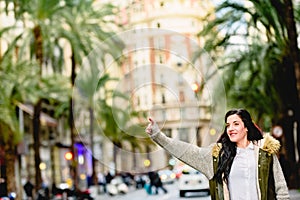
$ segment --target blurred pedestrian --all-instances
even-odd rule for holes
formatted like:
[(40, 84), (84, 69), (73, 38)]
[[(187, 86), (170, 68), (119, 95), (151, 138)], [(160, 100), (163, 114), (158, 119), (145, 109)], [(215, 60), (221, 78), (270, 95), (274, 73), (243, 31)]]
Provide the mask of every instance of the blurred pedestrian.
[(110, 184), (112, 179), (114, 178), (109, 171), (108, 171), (105, 177), (106, 179), (106, 183), (109, 184)]
[(30, 182), (29, 178), (26, 183), (25, 183), (23, 187), (28, 200), (32, 200), (33, 198), (33, 193), (34, 185)]
[(6, 180), (7, 179), (0, 177), (0, 197), (6, 197), (8, 195), (7, 186)]
[(149, 183), (149, 187), (148, 184), (146, 190), (148, 194), (152, 194), (153, 192), (152, 193), (153, 189), (152, 189), (154, 185), (155, 188), (154, 181), (155, 174), (154, 176), (154, 171), (150, 171), (149, 173), (148, 171)]
[(36, 200), (49, 200), (50, 198), (50, 191), (48, 186), (46, 182), (42, 182), (41, 187), (37, 192)]
[(263, 135), (262, 131), (254, 124), (248, 111), (244, 109), (234, 109), (228, 111), (225, 116), (225, 128), (219, 139), (214, 143), (207, 147), (201, 147), (167, 137), (164, 133), (161, 132), (156, 122), (152, 118), (148, 118), (150, 122), (146, 129), (146, 131), (154, 141), (164, 148), (174, 156), (187, 164), (203, 173), (210, 181), (210, 191), (212, 199), (243, 199), (260, 200), (289, 199), (289, 194), (287, 186), (280, 164), (276, 155), (280, 148), (280, 142), (268, 134)]
[(135, 175), (134, 178), (135, 185), (136, 189), (144, 188), (144, 186), (146, 182), (145, 178), (143, 177), (146, 175)]
[(152, 183), (155, 187), (155, 194), (158, 194), (159, 193), (159, 189), (161, 189), (165, 194), (168, 193), (167, 189), (164, 187), (159, 175), (155, 170), (153, 173), (153, 183)]
[(97, 175), (98, 183), (99, 186), (101, 187), (103, 192), (106, 193), (107, 192), (106, 185), (106, 179), (103, 173), (101, 172), (100, 171)]

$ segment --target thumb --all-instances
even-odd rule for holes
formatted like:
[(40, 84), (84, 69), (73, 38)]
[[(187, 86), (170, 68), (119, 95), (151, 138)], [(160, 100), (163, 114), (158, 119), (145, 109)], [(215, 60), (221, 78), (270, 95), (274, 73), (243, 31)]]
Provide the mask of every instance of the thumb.
[(150, 117), (148, 119), (152, 126), (154, 124), (154, 120)]

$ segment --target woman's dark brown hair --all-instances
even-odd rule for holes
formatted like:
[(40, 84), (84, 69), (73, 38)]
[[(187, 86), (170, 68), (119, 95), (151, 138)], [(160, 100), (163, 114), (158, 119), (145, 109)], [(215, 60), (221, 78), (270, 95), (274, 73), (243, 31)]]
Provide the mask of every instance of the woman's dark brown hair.
[[(222, 144), (222, 147), (219, 153), (219, 155), (218, 166), (217, 171), (214, 177), (217, 181), (217, 182), (222, 183), (224, 180), (227, 184), (229, 175), (234, 158), (236, 155), (236, 143), (230, 141), (230, 139), (227, 133), (227, 131), (226, 127), (225, 127), (223, 132), (217, 142)], [(247, 138), (250, 141), (257, 141), (263, 138), (262, 132), (253, 122), (249, 112), (247, 110), (243, 109), (232, 109), (227, 112), (225, 116), (225, 123), (227, 122), (227, 118), (230, 116), (235, 114), (239, 116), (243, 122), (246, 128), (248, 129)]]

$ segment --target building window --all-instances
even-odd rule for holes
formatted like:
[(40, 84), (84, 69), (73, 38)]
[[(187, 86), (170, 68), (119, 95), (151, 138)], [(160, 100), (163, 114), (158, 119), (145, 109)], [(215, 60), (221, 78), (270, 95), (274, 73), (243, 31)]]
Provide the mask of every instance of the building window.
[(166, 121), (167, 119), (167, 115), (165, 110), (162, 110), (162, 115), (163, 121)]
[(166, 136), (171, 137), (172, 137), (172, 133), (171, 135), (172, 131), (171, 129), (164, 129), (164, 131), (162, 132), (164, 132)]
[[(159, 63), (161, 64), (165, 63), (165, 59), (164, 54), (163, 56), (160, 52), (156, 52), (155, 55), (155, 59), (158, 60)], [(158, 43), (157, 44), (155, 47), (158, 48), (162, 48), (162, 45)]]
[(148, 100), (148, 96), (146, 95), (145, 94), (144, 99), (145, 105), (148, 105), (149, 104)]
[(140, 97), (138, 95), (137, 100), (137, 105), (140, 106)]
[(159, 61), (161, 65), (163, 62), (163, 60), (162, 55), (159, 55)]
[(197, 127), (196, 129), (196, 133), (197, 141), (196, 140), (197, 146), (201, 146), (202, 144), (201, 132), (200, 134), (201, 127)]
[(186, 128), (178, 128), (179, 139), (182, 141), (187, 142), (189, 142), (188, 131), (188, 129)]
[(179, 91), (179, 101), (181, 102), (185, 102), (185, 96), (184, 91)]
[(196, 27), (196, 23), (193, 19), (191, 22), (191, 27)]
[(184, 84), (184, 80), (182, 76), (182, 75), (179, 74), (178, 77), (178, 84), (179, 86), (183, 86)]
[(166, 102), (165, 96), (166, 95), (162, 94), (162, 104), (165, 104)]
[(181, 118), (186, 118), (186, 110), (183, 106), (180, 111), (181, 113)]

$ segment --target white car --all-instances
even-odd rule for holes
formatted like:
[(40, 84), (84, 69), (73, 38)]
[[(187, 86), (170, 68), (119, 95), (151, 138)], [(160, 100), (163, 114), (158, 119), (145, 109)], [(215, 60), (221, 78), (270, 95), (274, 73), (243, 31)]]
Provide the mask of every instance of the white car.
[(184, 197), (186, 193), (195, 192), (203, 192), (207, 195), (210, 195), (209, 182), (209, 181), (205, 176), (205, 175), (198, 171), (188, 166), (187, 166), (183, 168), (182, 175), (181, 175), (178, 181), (179, 195), (180, 197)]
[(113, 178), (109, 184), (107, 184), (107, 190), (109, 195), (112, 196), (119, 194), (124, 194), (128, 193), (129, 189), (127, 185), (124, 182), (121, 176), (117, 176)]
[(176, 174), (172, 171), (167, 169), (163, 170), (159, 170), (158, 173), (158, 174), (162, 182), (163, 183), (167, 184), (171, 184), (175, 182), (176, 178)]

